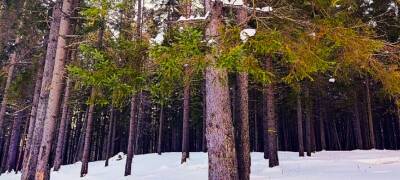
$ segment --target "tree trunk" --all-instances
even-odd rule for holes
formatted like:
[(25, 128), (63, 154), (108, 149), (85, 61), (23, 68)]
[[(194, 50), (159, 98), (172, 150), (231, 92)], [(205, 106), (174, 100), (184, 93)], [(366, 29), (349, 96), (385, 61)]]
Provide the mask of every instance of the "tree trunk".
[(19, 143), (20, 143), (20, 138), (22, 119), (22, 111), (18, 112), (17, 111), (14, 115), (14, 120), (13, 125), (11, 131), (10, 143), (9, 144), (7, 160), (7, 167), (6, 167), (8, 172), (11, 172), (12, 170), (16, 170), (17, 155)]
[[(207, 148), (206, 133), (206, 120), (207, 116), (206, 107), (206, 97), (205, 82), (204, 80), (202, 87), (202, 104), (203, 108), (202, 115), (202, 150), (203, 152), (207, 152)], [(205, 78), (205, 73), (204, 76)], [(399, 121), (400, 123), (400, 120)]]
[(306, 148), (307, 156), (311, 156), (312, 146), (311, 137), (312, 139), (311, 126), (311, 102), (309, 92), (309, 87), (306, 87), (304, 88), (305, 92), (305, 116), (306, 136)]
[(322, 98), (319, 98), (319, 126), (320, 136), (321, 150), (326, 150), (326, 146), (325, 129), (325, 124), (326, 112), (325, 105)]
[[(208, 176), (208, 180), (238, 180), (236, 152), (234, 138), (234, 131), (232, 121), (228, 81), (227, 70), (223, 68), (216, 68), (216, 60), (214, 57), (210, 57), (211, 63), (206, 69), (206, 100), (207, 104), (206, 106), (207, 118), (206, 133), (208, 152), (209, 165)], [(214, 1), (206, 0), (206, 11), (211, 12), (211, 18), (206, 31), (206, 34), (209, 39), (217, 37), (219, 34), (219, 29), (222, 22), (221, 18), (222, 16), (222, 9), (223, 3), (220, 1)]]
[(373, 123), (371, 99), (370, 90), (369, 78), (367, 78), (365, 83), (366, 85), (366, 92), (367, 110), (368, 122), (369, 132), (370, 142), (371, 144), (371, 148), (376, 148), (375, 141), (375, 136)]
[[(89, 106), (89, 108), (86, 125), (85, 136), (83, 149), (82, 160), (82, 164), (80, 176), (83, 177), (88, 173), (88, 164), (90, 156), (90, 152), (91, 140), (93, 124), (93, 115), (95, 106), (94, 102), (92, 102)], [(92, 87), (90, 100), (94, 101), (95, 89), (96, 88)]]
[(301, 96), (299, 93), (297, 96), (297, 128), (298, 142), (298, 146), (299, 156), (303, 157), (304, 155), (304, 148), (303, 131), (303, 124), (302, 115), (303, 117), (302, 109)]
[[(250, 170), (251, 162), (250, 151), (249, 116), (249, 106), (248, 83), (248, 72), (237, 72), (236, 77), (237, 91), (236, 89), (237, 97), (237, 101), (236, 99), (238, 110), (238, 119), (234, 122), (236, 122), (236, 145), (237, 155), (238, 171), (238, 175), (240, 180), (250, 180)], [(236, 17), (237, 23), (245, 26), (247, 18), (247, 10), (243, 7), (239, 9), (238, 8)], [(233, 105), (236, 106), (236, 104)]]
[[(190, 157), (189, 156), (189, 115), (190, 87), (190, 82), (188, 79), (187, 82), (184, 82), (184, 87), (183, 98), (184, 96), (183, 103), (183, 117), (182, 136), (182, 153), (181, 164), (187, 161), (185, 160)], [(189, 67), (185, 67), (185, 71), (187, 76), (188, 76), (187, 69)]]
[(40, 180), (49, 179), (49, 170), (48, 163), (53, 139), (54, 131), (56, 124), (56, 120), (60, 105), (60, 99), (63, 85), (65, 70), (65, 64), (67, 51), (66, 47), (67, 43), (65, 38), (70, 32), (70, 23), (69, 16), (72, 11), (72, 2), (69, 0), (64, 0), (62, 10), (64, 14), (61, 19), (55, 61), (48, 102), (43, 130), (43, 137), (41, 142), (38, 161), (36, 171), (36, 180)]
[(69, 108), (68, 104), (70, 92), (70, 88), (71, 80), (72, 79), (68, 78), (67, 79), (64, 92), (63, 102), (62, 109), (62, 113), (60, 123), (58, 136), (56, 148), (54, 163), (53, 168), (54, 171), (58, 171), (59, 170), (62, 163), (64, 151), (64, 146), (65, 142), (64, 142), (66, 134), (66, 130), (69, 124), (67, 124), (67, 120), (68, 108)]
[[(15, 49), (14, 52), (10, 55), (7, 73), (7, 77), (5, 87), (3, 93), (3, 98), (1, 103), (0, 112), (0, 152), (3, 152), (3, 146), (2, 148), (3, 143), (3, 139), (4, 133), (3, 134), (4, 126), (3, 128), (4, 124), (5, 114), (7, 109), (8, 99), (9, 97), (8, 92), (10, 88), (14, 73), (15, 65), (17, 61), (17, 53)], [(20, 42), (20, 38), (18, 37), (17, 37), (15, 43), (17, 46)]]
[(113, 139), (112, 140), (113, 128), (115, 126), (114, 109), (112, 105), (111, 104), (110, 113), (108, 129), (107, 140), (106, 155), (105, 167), (107, 167), (109, 163), (109, 158), (110, 158), (112, 153), (111, 152), (111, 147)]
[(357, 96), (355, 95), (356, 100), (354, 101), (353, 108), (354, 117), (352, 119), (352, 123), (355, 137), (356, 143), (356, 148), (358, 149), (362, 149), (363, 147), (362, 137), (361, 126), (359, 114), (359, 110)]
[[(270, 83), (272, 84), (267, 85), (265, 95), (266, 93), (266, 97), (267, 117), (267, 130), (266, 128), (268, 135), (268, 149), (269, 167), (274, 167), (279, 165), (278, 155), (278, 151), (277, 128), (277, 121), (275, 107), (275, 87), (274, 83)], [(273, 70), (273, 65), (272, 58), (267, 58), (266, 63), (266, 65), (267, 71), (272, 72)]]
[(137, 119), (137, 97), (135, 94), (131, 99), (130, 119), (129, 134), (128, 141), (127, 154), (127, 158), (126, 163), (124, 176), (126, 176), (131, 175), (131, 171), (132, 161), (134, 154), (134, 149), (135, 139), (137, 124), (136, 125)]
[(164, 114), (164, 106), (162, 103), (160, 106), (160, 111), (159, 124), (158, 139), (157, 148), (157, 152), (160, 156), (162, 152), (162, 144), (163, 136), (163, 132), (164, 116), (163, 118)]
[(42, 81), (41, 83), (40, 94), (37, 109), (35, 124), (33, 128), (33, 132), (29, 144), (27, 144), (26, 152), (24, 156), (23, 168), (21, 178), (23, 180), (33, 180), (35, 176), (35, 172), (38, 158), (39, 151), (39, 147), (42, 139), (43, 129), (44, 122), (46, 109), (48, 101), (50, 90), (49, 88), (52, 80), (54, 66), (57, 47), (58, 42), (58, 38), (62, 39), (61, 35), (59, 38), (59, 32), (62, 12), (61, 11), (62, 0), (58, 0), (55, 4), (53, 8), (52, 22), (50, 28), (49, 38), (46, 55)]

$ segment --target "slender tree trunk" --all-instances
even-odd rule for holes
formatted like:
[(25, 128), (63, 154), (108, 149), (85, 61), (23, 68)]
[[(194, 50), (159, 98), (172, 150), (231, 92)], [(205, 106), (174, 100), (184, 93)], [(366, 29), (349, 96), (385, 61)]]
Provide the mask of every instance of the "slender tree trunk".
[[(210, 56), (211, 64), (206, 69), (206, 100), (207, 104), (206, 106), (207, 118), (206, 133), (208, 152), (209, 165), (208, 176), (208, 180), (234, 180), (238, 179), (237, 166), (238, 166), (237, 162), (235, 145), (234, 132), (232, 121), (230, 101), (227, 70), (223, 68), (216, 68), (216, 59)], [(206, 11), (211, 12), (211, 18), (206, 31), (206, 34), (209, 39), (217, 37), (219, 34), (219, 29), (222, 22), (222, 11), (223, 3), (220, 1), (214, 1), (206, 0)]]
[(112, 140), (113, 128), (115, 126), (114, 115), (114, 109), (112, 105), (111, 104), (110, 113), (108, 129), (107, 140), (106, 155), (105, 167), (107, 167), (109, 163), (109, 158), (110, 158), (112, 153), (111, 152), (111, 147), (113, 139)]
[[(236, 99), (238, 110), (238, 119), (234, 122), (236, 122), (236, 145), (237, 155), (238, 171), (238, 175), (240, 180), (250, 180), (250, 170), (251, 162), (250, 151), (249, 116), (249, 106), (248, 83), (248, 72), (240, 72), (236, 74), (237, 94), (237, 101)], [(243, 8), (238, 9), (236, 17), (238, 23), (245, 25), (247, 18), (247, 9)]]
[(268, 110), (266, 99), (266, 91), (267, 91), (265, 86), (264, 86), (262, 91), (262, 120), (263, 144), (264, 159), (268, 159), (269, 154), (268, 139), (268, 127), (267, 108)]
[(137, 125), (136, 123), (137, 121), (137, 97), (135, 94), (131, 99), (130, 119), (129, 134), (128, 141), (127, 154), (127, 158), (126, 162), (125, 171), (124, 175), (126, 176), (131, 175), (132, 160), (134, 155), (134, 151), (135, 137)]
[(40, 94), (37, 109), (35, 124), (33, 128), (33, 132), (29, 144), (27, 144), (26, 152), (24, 156), (23, 168), (21, 178), (23, 180), (33, 180), (35, 177), (35, 173), (38, 157), (39, 152), (39, 148), (42, 138), (44, 122), (46, 110), (50, 89), (49, 89), (52, 79), (54, 66), (57, 47), (59, 35), (60, 24), (61, 20), (61, 7), (62, 1), (58, 0), (55, 4), (53, 8), (52, 22), (50, 28), (49, 38), (46, 55), (42, 81), (41, 83)]
[(158, 137), (157, 152), (160, 156), (162, 152), (162, 144), (163, 136), (163, 132), (164, 116), (163, 118), (164, 114), (164, 105), (162, 104), (160, 105), (160, 109), (159, 126)]
[(54, 163), (53, 168), (54, 171), (58, 171), (60, 168), (63, 159), (65, 139), (67, 128), (70, 124), (67, 124), (67, 118), (69, 106), (68, 105), (70, 90), (71, 79), (67, 77), (64, 93), (62, 109), (62, 113), (60, 123), (58, 137), (56, 148)]
[[(4, 123), (5, 115), (7, 107), (9, 95), (8, 96), (8, 92), (10, 88), (14, 73), (15, 65), (17, 61), (17, 50), (13, 50), (15, 51), (10, 55), (7, 73), (7, 77), (5, 87), (3, 93), (3, 97), (0, 108), (0, 152), (4, 151), (3, 150), (2, 144), (3, 146), (3, 140), (4, 132), (3, 134), (4, 128)], [(20, 39), (21, 38), (17, 37), (15, 43), (16, 44), (18, 45), (20, 43)]]
[[(203, 152), (207, 152), (207, 148), (206, 131), (206, 120), (207, 116), (206, 107), (206, 91), (205, 86), (206, 84), (204, 80), (202, 87), (202, 94), (203, 92), (202, 103), (203, 108), (202, 115), (202, 150)], [(205, 78), (205, 73), (204, 76)], [(400, 123), (400, 120), (399, 121)]]
[(355, 102), (354, 100), (353, 109), (354, 117), (352, 119), (352, 123), (355, 137), (356, 143), (356, 148), (358, 149), (362, 149), (363, 147), (362, 137), (361, 126), (359, 114), (359, 110), (357, 96), (355, 96), (356, 98)]
[(301, 96), (299, 93), (297, 96), (297, 128), (298, 142), (298, 146), (299, 156), (303, 157), (304, 155), (304, 148), (303, 131), (303, 124), (302, 115), (303, 117), (302, 109)]
[(326, 150), (326, 146), (325, 129), (325, 124), (326, 112), (325, 105), (322, 98), (320, 98), (319, 101), (319, 126), (320, 136), (321, 150)]
[[(186, 161), (186, 159), (189, 158), (189, 115), (190, 87), (190, 82), (191, 81), (187, 80), (189, 82), (184, 82), (184, 87), (183, 98), (184, 96), (183, 103), (183, 117), (182, 136), (182, 154), (181, 163), (187, 162)], [(185, 72), (189, 71), (188, 70), (186, 66), (185, 68)]]
[(375, 136), (373, 122), (371, 102), (370, 87), (370, 83), (369, 78), (367, 78), (365, 83), (366, 85), (366, 94), (367, 108), (368, 124), (369, 130), (369, 134), (371, 146), (371, 148), (376, 148), (375, 141)]
[(311, 129), (311, 102), (309, 94), (309, 87), (305, 87), (304, 89), (305, 93), (305, 116), (306, 136), (306, 148), (307, 156), (311, 156), (312, 146), (311, 140), (312, 136)]
[[(80, 176), (83, 177), (88, 173), (88, 164), (90, 156), (90, 152), (91, 140), (93, 124), (93, 116), (95, 105), (93, 102), (89, 105), (89, 110), (88, 112), (86, 126), (84, 142), (82, 158), (82, 164)], [(96, 88), (92, 87), (90, 100), (94, 100), (95, 90), (95, 89)]]
[(7, 167), (6, 167), (8, 172), (11, 172), (12, 170), (16, 170), (17, 157), (18, 147), (20, 141), (20, 137), (22, 120), (22, 111), (18, 112), (17, 111), (14, 115), (14, 120), (13, 125), (11, 131), (10, 143), (9, 144), (7, 160)]
[[(275, 107), (275, 87), (274, 83), (270, 83), (272, 84), (267, 85), (265, 94), (266, 94), (267, 118), (267, 122), (268, 144), (268, 149), (269, 167), (274, 167), (279, 165), (278, 155), (278, 151), (277, 126), (277, 121)], [(273, 72), (273, 65), (272, 58), (267, 58), (266, 63), (266, 67), (269, 72)]]

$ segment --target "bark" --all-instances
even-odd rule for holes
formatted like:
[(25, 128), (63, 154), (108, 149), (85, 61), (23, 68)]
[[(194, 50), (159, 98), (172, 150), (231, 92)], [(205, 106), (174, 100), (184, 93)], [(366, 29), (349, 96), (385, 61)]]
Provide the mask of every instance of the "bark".
[[(4, 123), (5, 115), (7, 108), (8, 101), (9, 97), (8, 92), (10, 88), (12, 81), (14, 73), (15, 65), (17, 61), (17, 53), (15, 49), (14, 52), (10, 55), (9, 60), (10, 58), (8, 66), (6, 83), (4, 89), (3, 94), (3, 98), (1, 103), (0, 112), (0, 152), (4, 151), (2, 146), (3, 144), (3, 140), (4, 132), (3, 134), (4, 128)], [(20, 42), (20, 38), (18, 37), (17, 37), (15, 43), (17, 46)]]
[(130, 119), (129, 134), (128, 141), (127, 154), (127, 158), (126, 162), (125, 171), (124, 175), (126, 176), (131, 175), (132, 160), (134, 155), (134, 151), (135, 137), (137, 125), (136, 123), (137, 121), (137, 96), (133, 96), (131, 99)]
[(110, 158), (112, 153), (111, 152), (111, 147), (113, 139), (112, 140), (113, 128), (115, 125), (114, 110), (113, 106), (111, 106), (110, 111), (109, 123), (108, 127), (107, 142), (106, 153), (106, 157), (105, 166), (107, 167), (109, 163), (109, 158)]
[[(274, 167), (279, 165), (278, 155), (278, 151), (277, 126), (277, 121), (275, 107), (275, 87), (274, 83), (270, 83), (272, 84), (267, 85), (265, 94), (266, 94), (267, 117), (267, 121), (268, 143), (268, 149), (269, 167)], [(273, 67), (272, 58), (267, 58), (266, 65), (267, 71), (272, 72), (273, 71)]]
[(376, 148), (375, 141), (375, 136), (373, 123), (371, 99), (370, 90), (369, 78), (367, 78), (365, 83), (366, 85), (366, 92), (367, 110), (368, 123), (369, 131), (369, 136), (370, 140), (371, 148)]
[(263, 145), (264, 159), (268, 159), (268, 154), (269, 156), (268, 150), (269, 152), (268, 141), (268, 126), (267, 109), (268, 109), (266, 99), (266, 87), (263, 87), (262, 94), (262, 127)]
[[(186, 160), (188, 157), (189, 159), (189, 111), (190, 91), (190, 82), (184, 82), (184, 90), (183, 95), (184, 99), (183, 100), (183, 117), (182, 136), (182, 153), (181, 164), (187, 161)], [(185, 67), (185, 71), (187, 72), (188, 71), (187, 67)]]
[(35, 176), (35, 173), (39, 151), (39, 147), (41, 142), (46, 108), (50, 91), (49, 87), (52, 79), (55, 59), (56, 54), (60, 23), (61, 21), (61, 5), (62, 1), (58, 0), (55, 4), (53, 8), (52, 22), (50, 28), (49, 38), (49, 42), (48, 42), (42, 81), (41, 83), (40, 94), (37, 109), (35, 124), (33, 128), (33, 132), (28, 145), (25, 151), (23, 167), (21, 179), (24, 180), (33, 180)]
[(157, 148), (157, 152), (160, 156), (162, 152), (162, 146), (163, 132), (164, 116), (163, 118), (164, 114), (164, 107), (162, 103), (160, 106), (160, 111), (159, 124), (158, 139)]
[(304, 148), (303, 131), (303, 124), (302, 115), (303, 117), (302, 108), (301, 97), (299, 93), (297, 96), (297, 128), (298, 142), (298, 146), (299, 156), (303, 157), (304, 155)]
[(68, 109), (69, 109), (68, 103), (70, 94), (70, 89), (71, 79), (67, 77), (64, 93), (62, 109), (62, 113), (60, 123), (58, 137), (57, 142), (54, 163), (53, 168), (54, 172), (59, 170), (62, 163), (64, 153), (64, 149), (65, 139), (67, 128), (70, 125), (67, 122)]
[[(209, 167), (208, 174), (208, 180), (238, 180), (236, 150), (234, 140), (234, 131), (232, 121), (228, 81), (227, 70), (223, 68), (219, 68), (215, 67), (216, 60), (212, 57), (210, 57), (211, 64), (206, 69), (206, 100), (207, 104), (206, 106), (207, 118), (206, 133), (208, 152)], [(222, 9), (223, 3), (220, 1), (212, 1), (206, 0), (206, 11), (210, 12), (211, 18), (206, 30), (206, 34), (209, 39), (217, 37), (220, 26), (222, 22), (221, 15), (222, 17)]]
[(6, 167), (8, 172), (11, 172), (12, 170), (16, 170), (17, 157), (18, 147), (20, 141), (20, 137), (22, 120), (22, 114), (21, 110), (20, 112), (16, 112), (14, 115), (14, 120), (13, 125), (11, 131), (10, 143), (9, 144), (7, 160), (7, 167)]
[(353, 105), (353, 109), (354, 117), (352, 119), (352, 123), (355, 137), (356, 143), (356, 148), (358, 149), (362, 149), (363, 147), (362, 137), (361, 126), (359, 114), (359, 109), (357, 101), (357, 96), (356, 99)]
[(325, 124), (326, 112), (325, 105), (322, 98), (320, 98), (319, 101), (319, 126), (320, 136), (321, 150), (326, 150), (326, 146), (325, 129)]
[[(90, 152), (91, 140), (93, 124), (93, 116), (95, 105), (93, 101), (89, 106), (89, 110), (88, 112), (86, 126), (84, 142), (82, 158), (82, 163), (80, 176), (83, 177), (88, 173), (88, 164), (90, 156)], [(94, 100), (95, 90), (96, 89), (92, 87), (91, 93), (91, 97), (90, 97), (92, 101)]]
[[(202, 91), (203, 95), (202, 100), (202, 105), (203, 109), (202, 114), (202, 150), (203, 152), (207, 152), (207, 148), (206, 133), (206, 119), (207, 115), (206, 108), (206, 93), (205, 86), (205, 82), (204, 80), (202, 87)], [(400, 120), (399, 121), (400, 123)]]

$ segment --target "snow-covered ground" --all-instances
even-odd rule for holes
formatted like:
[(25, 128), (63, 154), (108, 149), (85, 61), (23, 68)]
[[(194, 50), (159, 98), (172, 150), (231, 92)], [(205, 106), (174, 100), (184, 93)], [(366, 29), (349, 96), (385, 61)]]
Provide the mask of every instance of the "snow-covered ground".
[[(313, 157), (308, 157), (300, 158), (296, 152), (279, 152), (280, 166), (273, 168), (268, 168), (268, 161), (264, 160), (262, 153), (252, 153), (251, 179), (258, 180), (278, 179), (289, 180), (315, 180), (319, 179), (326, 180), (393, 180), (400, 178), (400, 151), (378, 150), (363, 151), (362, 150), (344, 152), (342, 151), (331, 152), (327, 151), (313, 154)], [(190, 153), (190, 159), (187, 164), (180, 165), (180, 153), (165, 153), (160, 156), (156, 154), (139, 155), (134, 157), (133, 172), (133, 176), (123, 177), (125, 161), (125, 156), (122, 156), (122, 160), (117, 160), (118, 156), (113, 157), (109, 167), (104, 167), (104, 161), (93, 162), (89, 164), (89, 174), (83, 179), (96, 180), (189, 180), (207, 180), (207, 153)], [(79, 180), (80, 163), (63, 166), (60, 172), (52, 172), (51, 177), (52, 180)], [(0, 175), (0, 180), (18, 180), (21, 176), (13, 173)]]

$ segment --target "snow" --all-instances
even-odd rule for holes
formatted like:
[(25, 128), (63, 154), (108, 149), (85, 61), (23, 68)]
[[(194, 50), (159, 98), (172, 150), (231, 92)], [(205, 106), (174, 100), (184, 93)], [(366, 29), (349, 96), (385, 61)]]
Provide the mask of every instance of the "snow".
[(256, 32), (256, 29), (243, 29), (240, 33), (240, 39), (244, 42), (246, 42), (248, 38), (254, 36)]
[(207, 13), (203, 16), (199, 15), (195, 17), (194, 15), (193, 17), (193, 15), (188, 18), (184, 17), (185, 16), (180, 16), (178, 20), (179, 21), (187, 21), (202, 20), (206, 20), (208, 17), (210, 13), (209, 12), (208, 10)]
[[(327, 180), (349, 179), (354, 180), (396, 180), (400, 175), (400, 151), (382, 150), (357, 150), (353, 151), (328, 151), (318, 152), (311, 157), (298, 157), (298, 152), (279, 152), (280, 167), (268, 168), (268, 161), (263, 159), (263, 153), (252, 153), (251, 180), (264, 180), (268, 179), (291, 180), (318, 180), (322, 179)], [(60, 172), (52, 172), (51, 177), (52, 180), (111, 180), (180, 180), (206, 180), (208, 176), (207, 154), (198, 152), (190, 154), (190, 158), (186, 164), (180, 165), (181, 152), (175, 153), (165, 153), (161, 155), (154, 154), (138, 155), (134, 157), (133, 164), (132, 175), (127, 177), (123, 177), (125, 162), (125, 155), (121, 154), (117, 155), (110, 159), (110, 165), (104, 168), (104, 161), (93, 162), (89, 163), (89, 174), (83, 178), (79, 177), (81, 162), (70, 165), (62, 166)], [(0, 180), (20, 180), (20, 174), (8, 173), (0, 176)]]
[(331, 83), (333, 83), (337, 80), (334, 78), (330, 78), (329, 81)]
[(158, 45), (162, 44), (163, 40), (164, 42), (164, 37), (165, 33), (164, 33), (163, 29), (161, 29), (158, 34), (157, 34), (155, 38), (153, 38), (150, 40), (152, 44), (156, 44)]
[(239, 6), (244, 4), (243, 0), (222, 0), (224, 4), (231, 5)]

